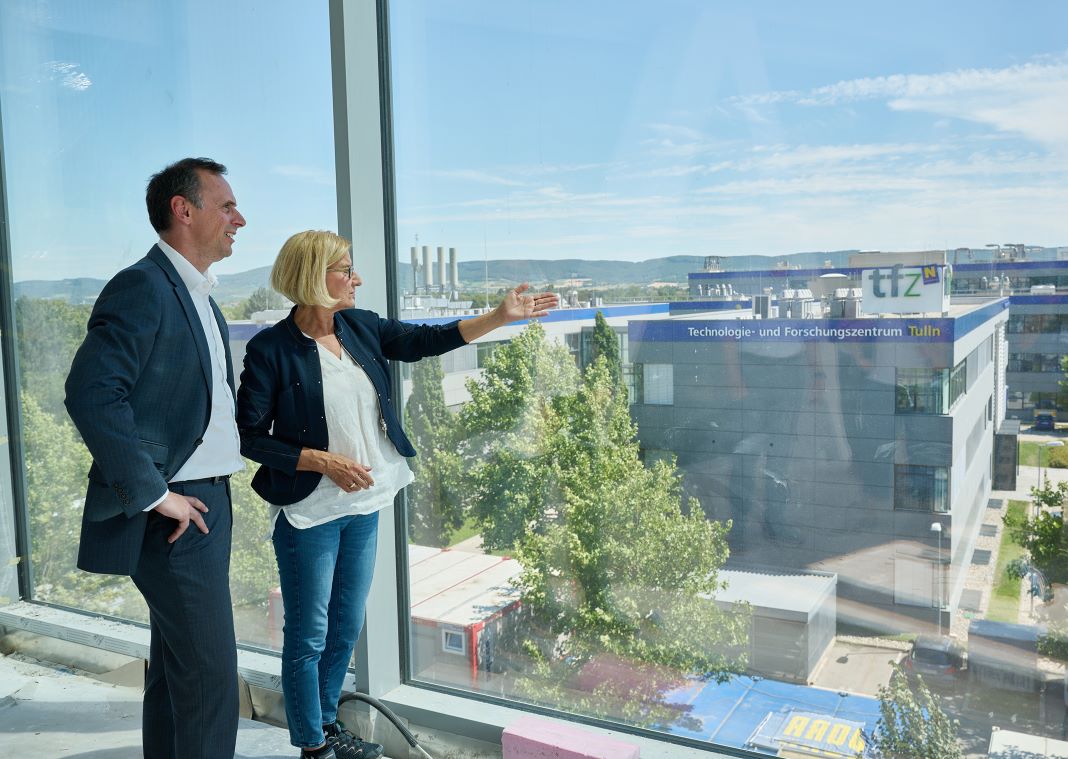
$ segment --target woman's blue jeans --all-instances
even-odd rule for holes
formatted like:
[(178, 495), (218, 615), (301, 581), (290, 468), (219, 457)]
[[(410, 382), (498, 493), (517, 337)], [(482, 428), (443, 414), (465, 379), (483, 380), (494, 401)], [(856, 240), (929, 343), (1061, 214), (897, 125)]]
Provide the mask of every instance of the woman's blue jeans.
[(320, 746), (324, 740), (323, 725), (336, 721), (338, 701), (356, 640), (365, 618), (365, 605), (372, 578), (376, 551), (378, 512), (370, 514), (345, 517), (306, 529), (294, 529), (283, 513), (277, 517), (273, 535), (285, 615), (282, 657), (282, 681), (288, 725), (292, 744), (303, 748)]

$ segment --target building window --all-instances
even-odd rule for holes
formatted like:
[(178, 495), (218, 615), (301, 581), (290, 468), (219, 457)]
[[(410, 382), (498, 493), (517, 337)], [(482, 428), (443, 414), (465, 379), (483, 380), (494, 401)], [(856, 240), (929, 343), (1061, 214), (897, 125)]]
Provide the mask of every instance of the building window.
[(949, 503), (948, 470), (944, 467), (934, 467), (918, 465), (895, 465), (894, 496), (894, 508), (898, 510), (925, 511), (944, 513), (948, 511)]
[(1068, 332), (1068, 315), (1062, 314), (1014, 314), (1009, 317), (1007, 328), (1009, 333), (1018, 334), (1057, 334)]
[(674, 366), (670, 364), (643, 364), (643, 402), (648, 405), (672, 405), (674, 401), (674, 379), (673, 372)]
[(498, 341), (493, 341), (489, 342), (484, 342), (476, 343), (477, 355), (477, 368), (483, 368), (487, 361), (494, 351), (501, 343)]
[(627, 389), (628, 397), (628, 404), (632, 405), (638, 402), (640, 396), (641, 384), (641, 366), (625, 363), (623, 366), (623, 378)]
[(941, 414), (945, 411), (944, 397), (947, 373), (946, 369), (898, 369), (896, 373), (896, 413)]
[(462, 655), (466, 654), (466, 644), (465, 637), (462, 630), (445, 628), (441, 630), (442, 649), (444, 652)]
[(464, 371), (472, 371), (478, 368), (477, 363), (477, 350), (478, 346), (467, 345), (446, 353), (441, 356), (442, 371), (446, 374)]
[(955, 403), (964, 395), (967, 390), (967, 384), (968, 374), (967, 370), (968, 362), (965, 360), (957, 364), (950, 373), (949, 380), (949, 392), (946, 404), (946, 411), (952, 408)]
[(1061, 362), (1063, 358), (1061, 354), (1049, 353), (1032, 353), (1014, 352), (1008, 354), (1008, 362), (1007, 371), (1027, 373), (1054, 373), (1059, 375), (1062, 371)]

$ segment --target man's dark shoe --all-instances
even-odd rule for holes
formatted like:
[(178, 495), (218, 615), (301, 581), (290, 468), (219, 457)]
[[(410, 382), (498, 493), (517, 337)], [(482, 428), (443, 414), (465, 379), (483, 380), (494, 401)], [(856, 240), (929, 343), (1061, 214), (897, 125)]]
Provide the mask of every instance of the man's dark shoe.
[(322, 727), (328, 744), (333, 746), (337, 759), (378, 759), (384, 755), (384, 748), (376, 743), (365, 741), (344, 727), (341, 723), (336, 723)]

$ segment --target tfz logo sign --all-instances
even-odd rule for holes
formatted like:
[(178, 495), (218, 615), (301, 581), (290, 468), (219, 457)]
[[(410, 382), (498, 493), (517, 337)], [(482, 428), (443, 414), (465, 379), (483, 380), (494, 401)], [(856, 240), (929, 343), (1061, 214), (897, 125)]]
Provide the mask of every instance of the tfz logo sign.
[[(873, 296), (877, 298), (893, 297), (921, 297), (922, 285), (934, 284), (940, 282), (940, 267), (932, 265), (915, 268), (910, 267), (909, 271), (902, 271), (902, 265), (898, 264), (892, 267), (888, 276), (883, 269), (873, 269), (869, 270), (868, 278), (871, 283)], [(883, 290), (884, 283), (889, 283), (889, 293)]]

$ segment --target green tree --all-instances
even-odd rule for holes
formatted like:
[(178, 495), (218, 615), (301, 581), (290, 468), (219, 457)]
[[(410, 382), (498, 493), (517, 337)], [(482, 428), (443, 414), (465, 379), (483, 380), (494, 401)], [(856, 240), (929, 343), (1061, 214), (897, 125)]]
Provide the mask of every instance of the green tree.
[(685, 502), (674, 461), (643, 465), (618, 366), (618, 340), (602, 319), (600, 336), (606, 348), (581, 376), (565, 347), (549, 342), (536, 322), (487, 358), (481, 378), (467, 384), (472, 399), (459, 412), (460, 490), (482, 533), (485, 548), (514, 550), (522, 568), (519, 580), (523, 616), (506, 648), (526, 658), (516, 688), (530, 699), (645, 724), (674, 722), (683, 717), (678, 708), (666, 705), (660, 695), (694, 672), (722, 680), (744, 667), (750, 611), (744, 606), (722, 609), (712, 598), (723, 586), (717, 574), (728, 556), (726, 536), (731, 526), (707, 520), (695, 501)]
[(510, 549), (527, 528), (545, 509), (550, 486), (542, 436), (552, 412), (551, 400), (575, 392), (579, 374), (565, 346), (545, 341), (543, 328), (536, 321), (510, 342), (497, 348), (486, 360), (481, 377), (466, 384), (472, 399), (461, 408), (459, 419), (462, 444), (458, 449), (465, 475), (464, 506), (479, 525), (484, 546), (491, 550)]
[(246, 318), (245, 313), (246, 300), (240, 300), (236, 302), (222, 303), (218, 304), (225, 320), (230, 322)]
[(91, 307), (86, 305), (72, 305), (62, 300), (50, 300), (22, 297), (16, 300), (16, 337), (21, 388), (31, 394), (41, 409), (58, 419), (67, 419), (63, 404), (65, 380), (75, 353), (84, 338)]
[(244, 302), (240, 310), (242, 319), (250, 319), (252, 314), (259, 311), (288, 308), (291, 304), (281, 295), (272, 289), (264, 287), (260, 287), (255, 290)]
[(919, 678), (914, 688), (910, 688), (907, 676), (899, 666), (895, 665), (888, 686), (880, 686), (878, 693), (881, 715), (870, 745), (876, 756), (886, 759), (964, 759), (957, 738), (959, 722), (948, 717), (942, 709), (940, 701)]
[(270, 536), (271, 530), (268, 505), (251, 489), (251, 479), (258, 467), (255, 463), (245, 460), (246, 467), (232, 476), (230, 481), (234, 526), (232, 538), (230, 584), (233, 606), (267, 606), (270, 590), (279, 584), (276, 561)]
[(39, 599), (121, 616), (145, 618), (143, 603), (128, 578), (86, 573), (76, 568), (76, 562), (86, 483), (85, 476), (90, 464), (90, 457), (72, 425), (45, 411), (33, 395), (25, 391), (20, 394), (22, 409), (22, 433), (35, 591)]
[(749, 607), (720, 608), (712, 598), (723, 586), (717, 575), (728, 555), (726, 536), (731, 525), (707, 521), (695, 501), (684, 504), (675, 462), (662, 461), (648, 468), (642, 463), (625, 396), (602, 355), (587, 370), (578, 393), (557, 399), (544, 431), (551, 499), (517, 542), (517, 556), (523, 569), (518, 582), (528, 625), (522, 648), (533, 663), (516, 682), (520, 693), (533, 700), (585, 713), (644, 725), (688, 723), (685, 710), (664, 701), (665, 692), (696, 672), (723, 682), (744, 667)]
[(414, 364), (412, 375), (412, 393), (405, 408), (405, 429), (419, 455), (410, 460), (415, 479), (406, 492), (408, 507), (409, 539), (418, 544), (440, 547), (448, 545), (450, 535), (464, 523), (463, 505), (459, 494), (463, 486), (460, 482), (461, 461), (457, 452), (456, 421), (445, 405), (442, 383), (443, 379), (440, 357), (433, 356)]
[(1022, 513), (1016, 516), (1008, 515), (1003, 519), (1012, 539), (1030, 553), (1031, 564), (1043, 572), (1047, 580), (1052, 583), (1068, 582), (1068, 527), (1062, 517), (1054, 515), (1051, 511), (1064, 508), (1068, 499), (1068, 482), (1051, 483), (1048, 479), (1041, 487), (1031, 487), (1031, 496), (1038, 513), (1033, 519)]
[(619, 337), (609, 324), (601, 311), (597, 311), (595, 317), (595, 323), (592, 342), (593, 346), (593, 360), (604, 356), (610, 378), (622, 388), (622, 363)]
[(626, 398), (603, 356), (588, 368), (578, 394), (557, 401), (545, 435), (553, 497), (535, 524), (520, 537), (516, 553), (523, 567), (520, 583), (523, 601), (538, 628), (547, 633), (557, 657), (578, 665), (604, 653), (632, 661), (669, 667), (684, 673), (710, 673), (721, 680), (744, 665), (742, 651), (749, 619), (745, 609), (723, 610), (709, 598), (723, 587), (717, 576), (729, 553), (726, 538), (730, 525), (707, 520), (695, 500), (684, 504), (680, 479), (673, 462), (662, 461), (648, 468), (641, 461), (635, 428), (628, 414)]

